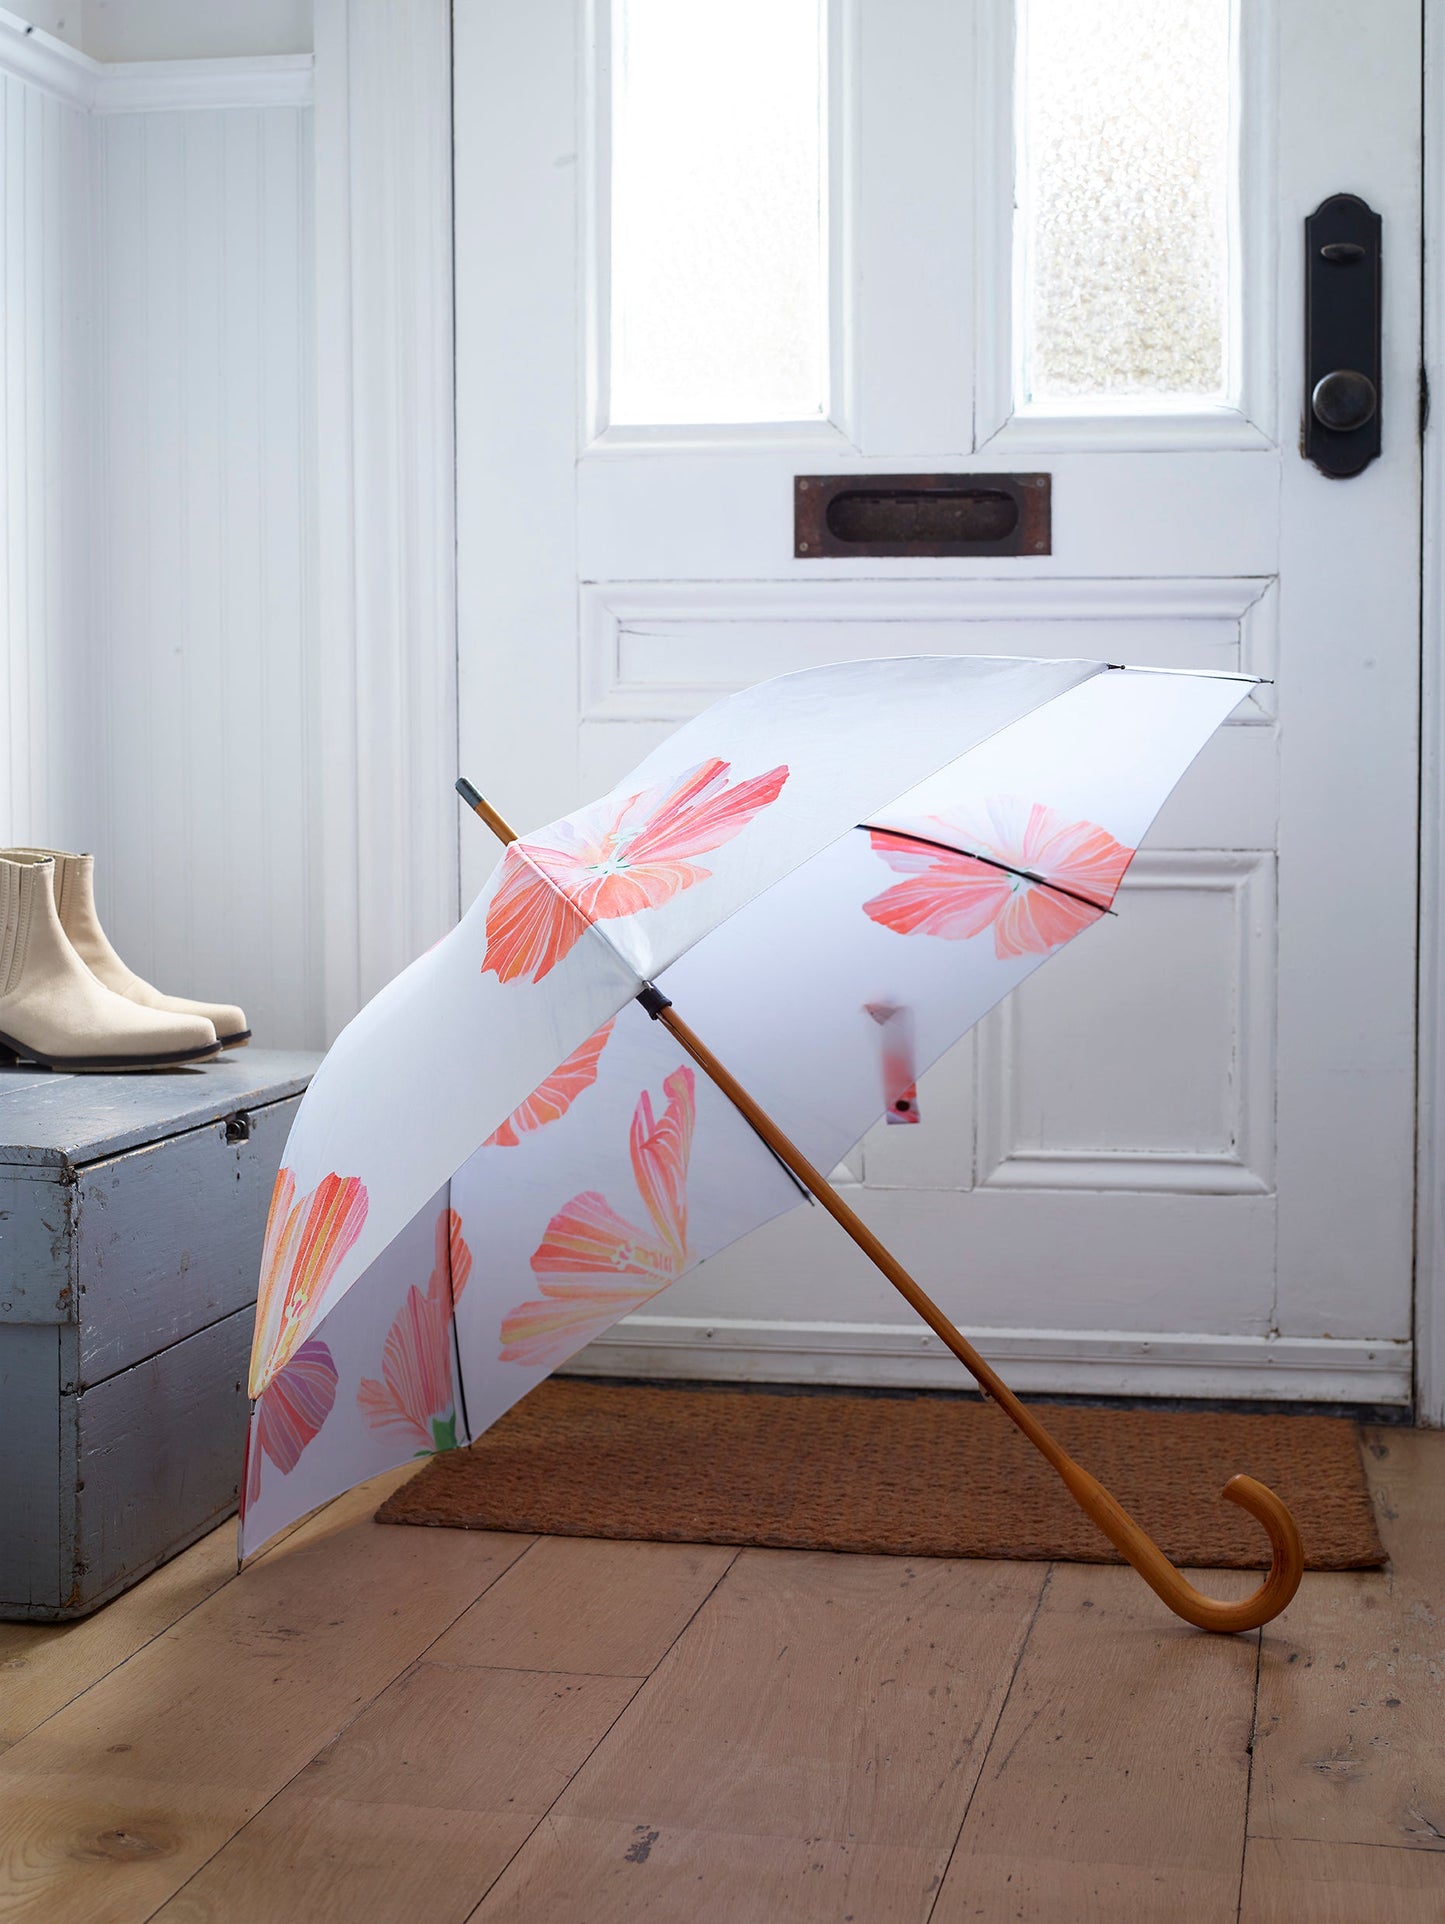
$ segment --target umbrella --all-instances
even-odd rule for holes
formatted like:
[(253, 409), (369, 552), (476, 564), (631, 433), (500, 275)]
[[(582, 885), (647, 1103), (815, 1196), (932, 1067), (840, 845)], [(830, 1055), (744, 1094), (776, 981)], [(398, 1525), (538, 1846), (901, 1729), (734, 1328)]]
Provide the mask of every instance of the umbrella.
[(246, 1554), (315, 1504), (382, 1468), (472, 1439), (585, 1343), (742, 1235), (808, 1199), (827, 1210), (1058, 1472), (1073, 1496), (1171, 1609), (1202, 1628), (1234, 1631), (1264, 1623), (1290, 1601), (1303, 1564), (1294, 1520), (1271, 1490), (1239, 1475), (1223, 1491), (1262, 1522), (1272, 1547), (1268, 1576), (1250, 1599), (1222, 1604), (1194, 1590), (1101, 1485), (1070, 1458), (823, 1176), (882, 1114), (917, 1120), (916, 1077), (1044, 960), (1108, 913), (1137, 845), (1186, 766), (1252, 685), (1248, 678), (1123, 668), (1103, 662), (926, 657), (845, 663), (782, 677), (727, 697), (679, 730), (604, 798), (522, 840), (467, 782), (457, 786), (506, 846), (496, 871), (457, 928), (383, 990), (342, 1034), (318, 1070), (292, 1126), (268, 1221), (260, 1282), (241, 1540)]

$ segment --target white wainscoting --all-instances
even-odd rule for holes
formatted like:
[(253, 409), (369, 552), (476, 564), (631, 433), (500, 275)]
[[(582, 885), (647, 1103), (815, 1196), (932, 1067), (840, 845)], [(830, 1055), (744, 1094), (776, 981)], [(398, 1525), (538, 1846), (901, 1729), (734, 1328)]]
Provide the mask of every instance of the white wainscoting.
[(0, 177), (3, 181), (3, 233), (0, 237), (4, 360), (0, 391), (0, 652), (4, 697), (0, 720), (0, 842), (67, 841), (81, 833), (80, 778), (90, 759), (86, 731), (87, 596), (82, 544), (92, 513), (90, 449), (93, 409), (90, 121), (87, 112), (39, 83), (0, 69)]
[(174, 991), (242, 1001), (258, 1035), (277, 1047), (317, 1040), (321, 1018), (316, 846), (318, 687), (315, 665), (311, 164), (310, 109), (288, 103), (109, 113), (95, 120), (100, 387), (97, 454), (102, 511), (91, 553), (95, 588), (96, 694), (102, 714), (91, 842), (97, 847), (103, 909), (116, 944), (137, 969)]
[(317, 1043), (322, 1033), (317, 774), (321, 691), (315, 664), (314, 275), (309, 57), (105, 66), (0, 14), (0, 99), (4, 115), (4, 672), (0, 837), (96, 850), (101, 911), (126, 960), (167, 989), (243, 1002), (259, 1036), (279, 1047)]
[(458, 912), (451, 326), (450, 8), (446, 0), (321, 0), (315, 19), (324, 75), (314, 142), (310, 56), (102, 64), (0, 10), (5, 123), (5, 487), (0, 836), (96, 849), (102, 914), (131, 965), (169, 989), (242, 1001), (259, 1036), (276, 1045), (319, 1045)]

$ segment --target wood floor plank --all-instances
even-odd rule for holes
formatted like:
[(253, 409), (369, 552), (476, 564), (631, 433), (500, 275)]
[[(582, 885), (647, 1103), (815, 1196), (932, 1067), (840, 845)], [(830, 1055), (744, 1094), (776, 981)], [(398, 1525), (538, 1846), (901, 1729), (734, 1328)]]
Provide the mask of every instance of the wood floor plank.
[(719, 1831), (583, 1818), (552, 1812), (487, 1900), (472, 1915), (472, 1924), (636, 1924), (849, 1924), (899, 1924), (899, 1920), (924, 1920), (941, 1872), (939, 1849), (845, 1839), (740, 1835)]
[(1307, 1577), (1295, 1601), (1267, 1633), (1261, 1669), (1250, 1828), (1252, 1836), (1445, 1850), (1445, 1459), (1445, 1433), (1382, 1427), (1369, 1433), (1366, 1461), (1391, 1568), (1387, 1573), (1323, 1573)]
[[(1023, 1654), (933, 1914), (933, 1924), (1023, 1919), (1032, 1924), (1113, 1924), (1115, 1920), (1187, 1919), (1190, 1924), (1234, 1924), (1244, 1832), (1257, 1649), (1255, 1637), (1208, 1637), (1177, 1623), (1131, 1570), (1112, 1566), (1056, 1565)], [(1235, 1596), (1258, 1580), (1247, 1573), (1210, 1572), (1194, 1578), (1213, 1595)]]
[(471, 1663), (494, 1667), (637, 1676), (650, 1674), (737, 1555), (736, 1548), (544, 1537), (459, 1620), (431, 1653), (437, 1662)]
[(639, 1687), (636, 1679), (449, 1667), (423, 1662), (390, 1687), (324, 1750), (158, 1913), (161, 1924), (353, 1924), (415, 1916), (433, 1924), (461, 1924)]
[(1247, 1846), (1240, 1924), (1440, 1924), (1445, 1917), (1445, 1855), (1410, 1849), (1327, 1842), (1251, 1838)]
[[(0, 1624), (0, 1752), (8, 1747), (172, 1625), (237, 1574), (235, 1521), (229, 1520), (88, 1618), (59, 1625)], [(414, 1465), (408, 1464), (370, 1480), (312, 1517), (280, 1534), (255, 1560), (274, 1555), (298, 1530), (311, 1539), (349, 1527), (357, 1519), (372, 1513), (396, 1485), (414, 1474)]]
[(533, 1542), (531, 1538), (397, 1530), (373, 1524), (374, 1488), (333, 1506), (0, 1756), (0, 1909), (9, 1924), (124, 1924), (149, 1916), (367, 1703), (408, 1667), (487, 1585)]
[(65, 1624), (0, 1624), (0, 1748), (7, 1747), (131, 1656), (236, 1574), (236, 1525), (231, 1522), (216, 1529), (89, 1618)]
[(726, 1917), (736, 1923), (886, 1918), (893, 1924), (926, 1918), (1045, 1577), (1045, 1565), (971, 1564), (746, 1550), (476, 1912), (477, 1924), (503, 1924), (503, 1920)]

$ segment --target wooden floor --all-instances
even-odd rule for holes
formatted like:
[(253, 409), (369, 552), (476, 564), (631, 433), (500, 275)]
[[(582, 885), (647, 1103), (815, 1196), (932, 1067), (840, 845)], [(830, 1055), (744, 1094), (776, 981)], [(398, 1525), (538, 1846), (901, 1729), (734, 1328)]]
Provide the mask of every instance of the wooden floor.
[[(1392, 1572), (1308, 1576), (1294, 1607), (1261, 1637), (1209, 1638), (1177, 1625), (1128, 1570), (1097, 1566), (916, 1561), (381, 1528), (369, 1519), (388, 1478), (340, 1500), (236, 1577), (227, 1527), (89, 1621), (56, 1629), (0, 1625), (0, 1916), (6, 1923), (329, 1924), (651, 1920), (956, 1924), (976, 1920), (1413, 1924), (1445, 1919), (1445, 1433), (1373, 1432), (1369, 1460)], [(1236, 1595), (1246, 1580), (1216, 1573), (1206, 1585)]]

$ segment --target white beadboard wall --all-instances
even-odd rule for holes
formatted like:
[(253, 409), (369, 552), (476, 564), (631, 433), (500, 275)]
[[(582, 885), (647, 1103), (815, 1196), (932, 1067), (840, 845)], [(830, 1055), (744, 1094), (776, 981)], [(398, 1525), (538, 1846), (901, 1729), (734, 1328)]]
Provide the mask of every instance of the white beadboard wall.
[(310, 107), (290, 105), (106, 114), (94, 121), (99, 345), (98, 492), (104, 506), (91, 547), (99, 734), (90, 840), (97, 849), (103, 912), (114, 941), (135, 968), (171, 991), (243, 1002), (258, 1037), (273, 1046), (304, 1046), (321, 1040), (320, 967), (316, 864), (318, 697), (315, 669), (311, 161)]
[(272, 1046), (316, 1046), (323, 1038), (317, 772), (320, 687), (316, 671), (313, 159), (309, 62), (270, 60), (105, 67), (0, 17), (3, 380), (0, 384), (0, 840), (95, 849), (101, 910), (120, 952), (142, 973), (170, 991), (242, 1002), (259, 1038)]
[(0, 71), (0, 276), (0, 328), (3, 332), (3, 378), (0, 382), (0, 657), (5, 695), (0, 734), (0, 840), (5, 844), (72, 839), (83, 831), (82, 777), (89, 761), (84, 698), (88, 612), (83, 546), (92, 511), (91, 437), (94, 409), (91, 122), (87, 112), (37, 85)]

